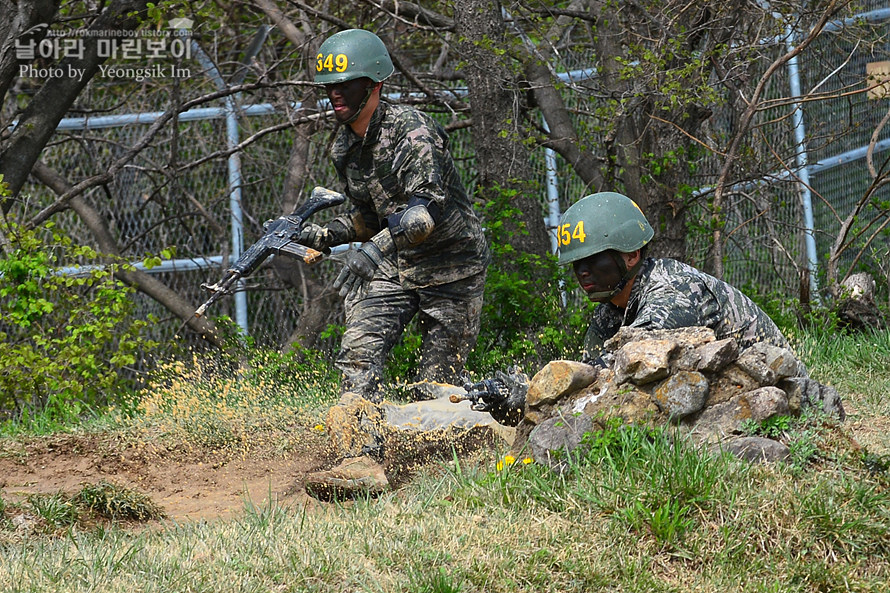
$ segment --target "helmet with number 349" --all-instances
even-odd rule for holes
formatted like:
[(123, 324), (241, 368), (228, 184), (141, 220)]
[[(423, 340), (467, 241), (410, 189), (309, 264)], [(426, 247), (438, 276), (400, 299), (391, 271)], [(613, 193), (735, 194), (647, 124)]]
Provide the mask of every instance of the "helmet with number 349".
[(562, 265), (571, 263), (610, 249), (625, 253), (630, 253), (646, 245), (654, 236), (654, 232), (638, 205), (628, 197), (615, 192), (598, 192), (584, 197), (566, 210), (557, 229), (559, 248), (558, 262)]
[(364, 77), (369, 78), (376, 83), (384, 80), (393, 73), (394, 67), (390, 56), (384, 44), (377, 35), (362, 29), (349, 29), (335, 34), (324, 41), (319, 49), (315, 65), (315, 83), (325, 85), (336, 84)]

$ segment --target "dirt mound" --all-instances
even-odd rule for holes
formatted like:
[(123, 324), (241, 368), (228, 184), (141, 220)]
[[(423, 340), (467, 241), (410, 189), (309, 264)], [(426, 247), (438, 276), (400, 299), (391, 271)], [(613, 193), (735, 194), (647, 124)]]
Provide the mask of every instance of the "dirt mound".
[(19, 501), (34, 493), (72, 493), (81, 489), (84, 484), (94, 484), (104, 480), (139, 491), (161, 506), (169, 518), (175, 520), (198, 520), (232, 516), (243, 511), (247, 500), (259, 506), (271, 497), (280, 504), (299, 505), (315, 500), (307, 496), (302, 486), (304, 475), (331, 463), (323, 445), (285, 454), (267, 451), (256, 451), (227, 458), (188, 448), (184, 445), (166, 446), (144, 441), (129, 441), (119, 435), (89, 434), (85, 435), (58, 435), (0, 444), (0, 496), (8, 502)]

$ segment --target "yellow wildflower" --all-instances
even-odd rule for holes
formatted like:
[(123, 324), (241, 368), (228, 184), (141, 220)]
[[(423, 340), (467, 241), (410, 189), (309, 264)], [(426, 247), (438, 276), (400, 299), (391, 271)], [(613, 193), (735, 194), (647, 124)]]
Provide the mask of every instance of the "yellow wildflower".
[(496, 471), (501, 471), (506, 467), (510, 466), (514, 464), (516, 460), (512, 455), (505, 455), (503, 460), (497, 462), (496, 467)]

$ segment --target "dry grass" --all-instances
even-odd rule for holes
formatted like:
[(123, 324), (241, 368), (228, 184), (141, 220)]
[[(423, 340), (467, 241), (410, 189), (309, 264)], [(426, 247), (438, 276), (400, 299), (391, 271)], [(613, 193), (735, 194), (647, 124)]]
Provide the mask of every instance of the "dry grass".
[(259, 451), (285, 453), (297, 450), (308, 441), (316, 442), (324, 431), (322, 419), (325, 410), (336, 398), (337, 390), (329, 369), (319, 366), (306, 367), (295, 363), (286, 368), (287, 380), (275, 379), (282, 372), (280, 355), (265, 353), (267, 361), (262, 354), (251, 360), (247, 371), (243, 368), (231, 369), (210, 359), (194, 359), (190, 365), (179, 361), (162, 365), (155, 374), (155, 378), (140, 396), (136, 416), (125, 421), (126, 426), (138, 432), (150, 433), (173, 442), (187, 444), (211, 456), (248, 456)]
[[(796, 428), (809, 453), (800, 465), (751, 465), (706, 454), (653, 431), (614, 430), (608, 432), (563, 476), (490, 451), (428, 468), (402, 489), (374, 499), (322, 506), (286, 507), (272, 499), (260, 505), (247, 501), (241, 519), (208, 523), (170, 524), (137, 533), (117, 528), (87, 533), (72, 531), (67, 538), (36, 538), (0, 545), (0, 580), (8, 591), (239, 591), (512, 592), (516, 591), (743, 592), (885, 591), (890, 575), (890, 458), (882, 451), (857, 449), (848, 428), (815, 418)], [(146, 395), (141, 422), (205, 446), (209, 442), (234, 451), (253, 446), (251, 440), (293, 426), (311, 432), (325, 398), (300, 409), (300, 395), (282, 395), (276, 384), (240, 384), (231, 377), (193, 376), (183, 367), (175, 380)], [(888, 405), (875, 394), (890, 392), (890, 338), (879, 337), (866, 352), (853, 344), (824, 343), (825, 355), (807, 360), (816, 378), (840, 386), (855, 384), (861, 370), (870, 382), (848, 396), (859, 422), (867, 423), (870, 414), (886, 417)]]

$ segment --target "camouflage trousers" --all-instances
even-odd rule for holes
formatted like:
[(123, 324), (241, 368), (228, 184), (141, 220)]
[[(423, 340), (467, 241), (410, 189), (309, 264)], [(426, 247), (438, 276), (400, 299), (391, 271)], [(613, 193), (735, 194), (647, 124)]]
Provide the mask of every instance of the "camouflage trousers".
[(416, 316), (422, 339), (418, 376), (414, 379), (419, 381), (456, 382), (478, 337), (485, 279), (485, 273), (442, 285), (410, 290), (403, 289), (396, 275), (383, 269), (369, 284), (363, 295), (346, 299), (346, 328), (341, 343), (341, 352), (336, 364), (343, 374), (341, 393), (353, 392), (373, 401), (380, 401), (382, 397), (381, 381), (385, 361), (409, 322)]

